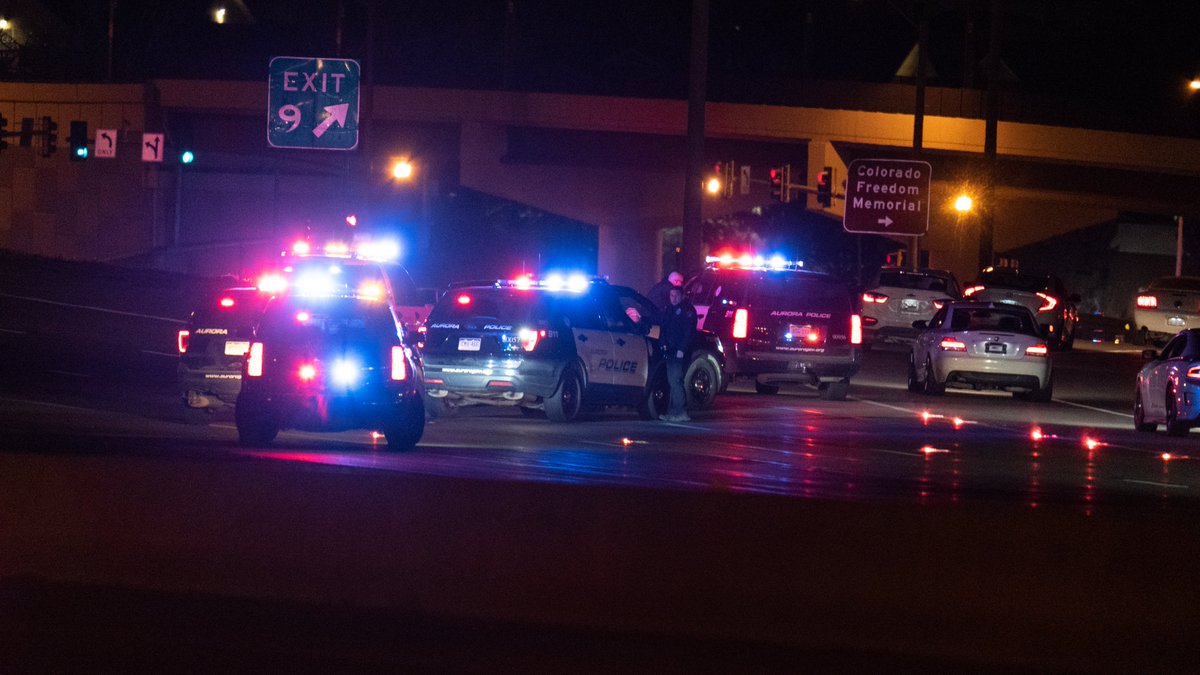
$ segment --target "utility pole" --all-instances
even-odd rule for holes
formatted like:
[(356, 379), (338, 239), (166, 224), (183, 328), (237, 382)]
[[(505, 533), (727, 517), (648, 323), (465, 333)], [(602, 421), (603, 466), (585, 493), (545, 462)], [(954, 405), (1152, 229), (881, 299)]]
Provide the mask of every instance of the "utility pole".
[(991, 266), (994, 254), (994, 227), (996, 207), (996, 195), (995, 190), (999, 95), (998, 84), (1000, 69), (1000, 0), (991, 0), (990, 9), (988, 54), (986, 58), (987, 80), (987, 90), (985, 104), (985, 139), (984, 144), (985, 180), (982, 211), (980, 219), (979, 262), (981, 268)]
[(684, 215), (682, 243), (682, 272), (686, 273), (703, 265), (702, 208), (702, 183), (704, 168), (705, 117), (709, 19), (709, 0), (692, 0), (691, 45), (689, 65), (689, 89), (687, 131), (687, 162), (685, 172)]
[[(922, 155), (925, 99), (928, 32), (928, 22), (925, 15), (924, 1), (916, 4), (918, 32), (916, 73), (914, 78), (916, 94), (914, 117), (913, 148), (914, 159), (920, 160)], [(915, 268), (919, 267), (919, 236), (912, 236), (909, 253), (910, 267)]]

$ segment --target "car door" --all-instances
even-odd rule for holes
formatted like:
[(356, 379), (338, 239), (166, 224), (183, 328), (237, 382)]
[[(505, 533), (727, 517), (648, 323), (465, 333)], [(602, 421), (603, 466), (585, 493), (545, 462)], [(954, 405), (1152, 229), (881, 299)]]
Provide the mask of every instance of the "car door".
[(936, 312), (932, 319), (928, 323), (926, 329), (918, 334), (912, 349), (913, 364), (919, 377), (923, 379), (923, 366), (930, 353), (932, 340), (941, 339), (937, 332), (945, 322), (949, 309), (944, 307)]
[(1186, 335), (1180, 334), (1171, 339), (1165, 347), (1150, 372), (1147, 385), (1147, 395), (1143, 402), (1144, 407), (1156, 418), (1160, 418), (1165, 415), (1165, 407), (1167, 383), (1182, 362), (1182, 356), (1187, 344)]
[(613, 387), (614, 382), (612, 369), (615, 358), (614, 351), (614, 343), (605, 318), (602, 314), (600, 300), (594, 291), (578, 297), (564, 298), (560, 306), (564, 316), (569, 324), (576, 352), (587, 369), (588, 388), (591, 394), (604, 394)]
[(635, 389), (640, 393), (644, 388), (648, 380), (652, 341), (648, 336), (651, 318), (644, 318), (641, 325), (635, 324), (627, 311), (632, 308), (638, 316), (649, 317), (654, 310), (649, 300), (626, 289), (616, 289), (610, 301), (605, 304), (614, 345), (615, 362), (613, 372), (615, 386)]

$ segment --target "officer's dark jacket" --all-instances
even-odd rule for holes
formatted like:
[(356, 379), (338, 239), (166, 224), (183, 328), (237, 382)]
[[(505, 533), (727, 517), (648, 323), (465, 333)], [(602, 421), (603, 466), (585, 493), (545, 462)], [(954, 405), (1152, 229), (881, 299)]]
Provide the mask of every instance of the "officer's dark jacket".
[(696, 331), (697, 319), (696, 311), (692, 304), (686, 300), (682, 300), (679, 305), (668, 305), (663, 312), (663, 322), (661, 332), (660, 341), (668, 356), (673, 358), (675, 353), (680, 350), (684, 351), (686, 355), (689, 351)]

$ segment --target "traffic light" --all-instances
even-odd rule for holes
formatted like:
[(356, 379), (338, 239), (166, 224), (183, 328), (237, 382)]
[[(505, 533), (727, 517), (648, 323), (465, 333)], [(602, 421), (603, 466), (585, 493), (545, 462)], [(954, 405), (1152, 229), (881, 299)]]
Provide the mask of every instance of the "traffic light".
[(179, 159), (180, 163), (185, 165), (190, 164), (194, 161), (195, 157), (195, 153), (190, 149), (186, 149), (182, 151), (181, 150)]
[(772, 167), (770, 170), (770, 181), (771, 197), (783, 203), (788, 203), (790, 200), (790, 191), (789, 187), (790, 179), (790, 165), (785, 165), (778, 167)]
[(827, 166), (820, 171), (817, 176), (817, 201), (821, 206), (830, 207), (832, 203), (832, 187), (833, 181), (832, 168)]
[(8, 134), (8, 120), (2, 115), (0, 115), (0, 150), (5, 150), (8, 146), (7, 138)]
[(42, 124), (44, 139), (43, 157), (50, 157), (57, 149), (57, 132), (58, 124), (49, 116), (43, 116)]
[(87, 122), (75, 120), (70, 122), (70, 130), (68, 139), (70, 147), (70, 159), (73, 161), (82, 161), (88, 158), (89, 154)]
[(21, 126), (19, 140), (19, 145), (22, 147), (31, 147), (34, 133), (34, 119), (26, 117), (21, 119)]

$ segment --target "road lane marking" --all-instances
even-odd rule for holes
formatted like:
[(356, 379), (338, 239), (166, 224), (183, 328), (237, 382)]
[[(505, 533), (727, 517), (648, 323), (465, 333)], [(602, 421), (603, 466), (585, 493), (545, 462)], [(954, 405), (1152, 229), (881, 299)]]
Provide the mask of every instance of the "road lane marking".
[(179, 356), (179, 352), (172, 353), (168, 353), (151, 350), (142, 350), (142, 353), (161, 356), (174, 358)]
[(56, 370), (46, 370), (47, 373), (62, 375), (71, 377), (86, 378), (91, 377), (88, 374), (68, 371)]
[(1132, 419), (1133, 415), (1129, 413), (1124, 413), (1087, 405), (1055, 398), (1053, 401), (1058, 403), (1090, 410), (1094, 411), (1127, 418)]
[(102, 308), (93, 306), (81, 305), (32, 297), (15, 295), (0, 292), (0, 297), (4, 297), (32, 302), (36, 302), (71, 308), (82, 309), (106, 313), (143, 318), (181, 324), (185, 324), (186, 320), (142, 314), (138, 313)]
[(1180, 484), (1166, 483), (1133, 479), (1122, 479), (1123, 482), (1175, 489), (1190, 489), (1189, 485)]
[(25, 331), (10, 329), (0, 328), (0, 333), (5, 333), (23, 335), (27, 334), (27, 331)]

